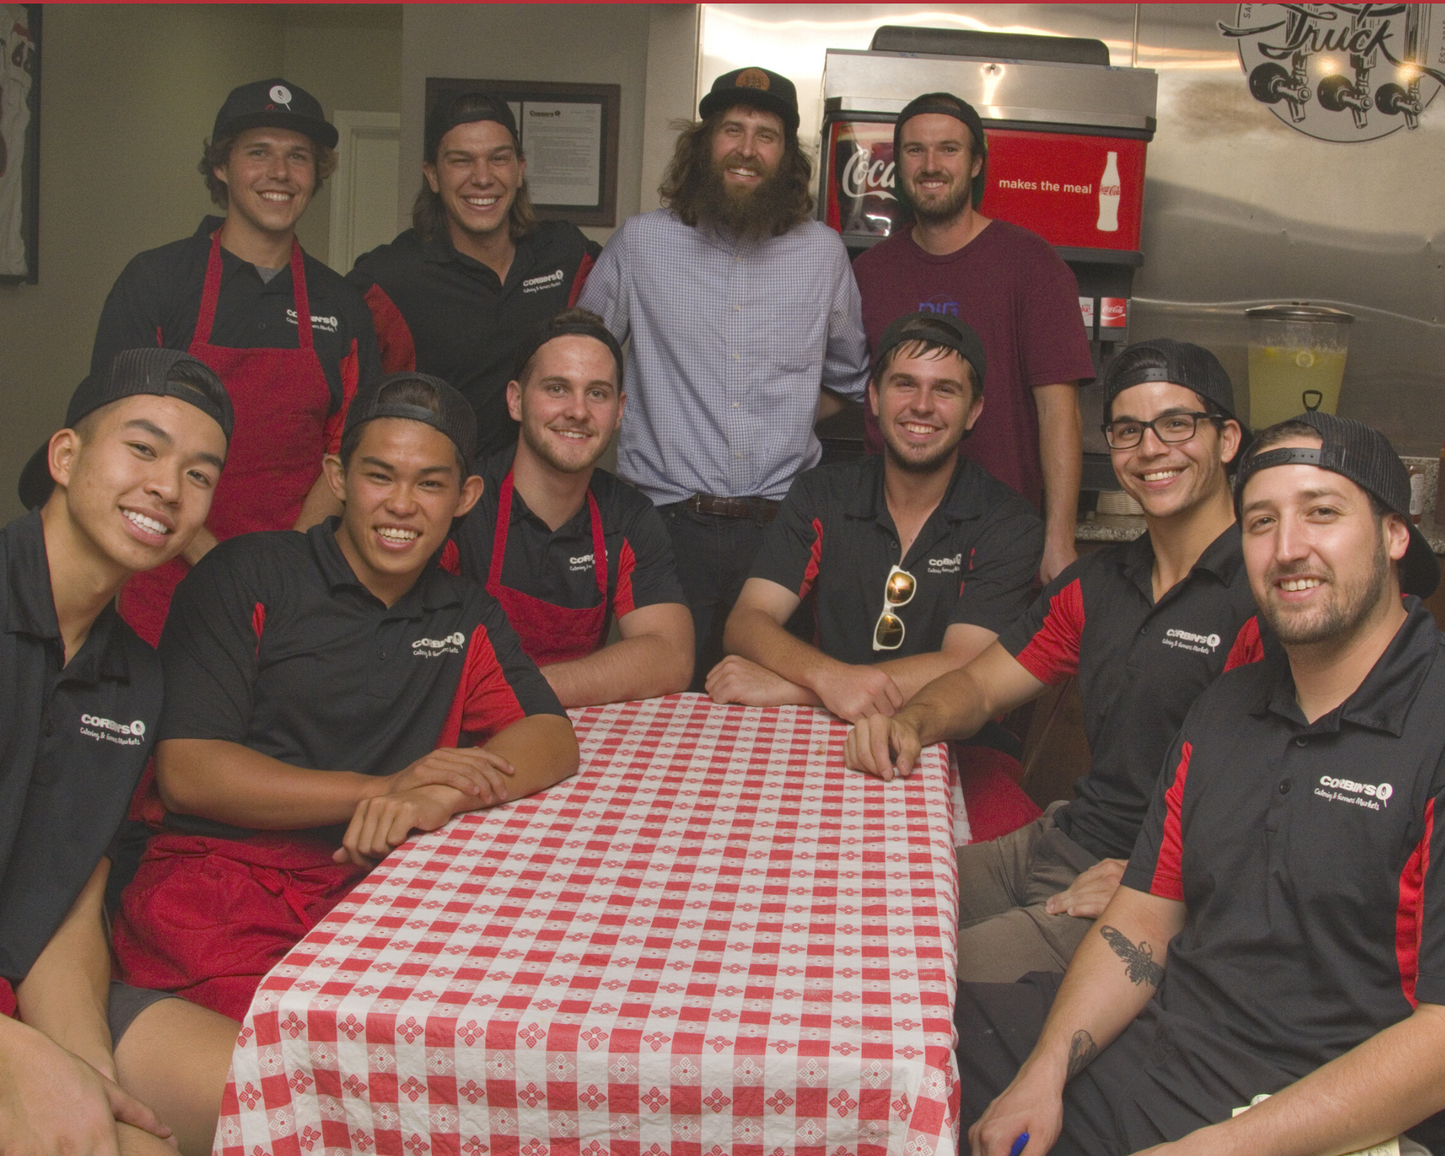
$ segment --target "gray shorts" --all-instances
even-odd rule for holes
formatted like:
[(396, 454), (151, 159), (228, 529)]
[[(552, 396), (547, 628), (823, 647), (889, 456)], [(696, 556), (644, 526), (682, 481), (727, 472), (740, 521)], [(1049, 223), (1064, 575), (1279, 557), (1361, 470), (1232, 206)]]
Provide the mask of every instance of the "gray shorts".
[(117, 981), (111, 981), (110, 985), (107, 1016), (113, 1048), (117, 1045), (136, 1018), (147, 1008), (161, 1000), (182, 998), (168, 992), (136, 988)]

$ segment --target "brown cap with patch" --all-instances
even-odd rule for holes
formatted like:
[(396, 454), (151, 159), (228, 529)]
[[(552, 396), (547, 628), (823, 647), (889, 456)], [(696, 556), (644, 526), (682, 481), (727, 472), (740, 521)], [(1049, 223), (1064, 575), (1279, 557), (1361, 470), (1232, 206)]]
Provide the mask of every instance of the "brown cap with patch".
[(749, 66), (723, 74), (715, 80), (709, 93), (700, 102), (699, 110), (703, 119), (740, 104), (751, 106), (779, 115), (789, 136), (796, 136), (800, 121), (795, 85), (789, 79), (771, 71), (757, 66)]

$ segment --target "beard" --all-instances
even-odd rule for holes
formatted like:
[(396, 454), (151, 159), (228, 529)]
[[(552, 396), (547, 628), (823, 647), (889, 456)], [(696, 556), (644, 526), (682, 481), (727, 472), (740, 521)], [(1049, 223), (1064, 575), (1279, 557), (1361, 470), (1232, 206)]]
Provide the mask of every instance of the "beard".
[(758, 241), (785, 233), (797, 223), (797, 201), (790, 183), (782, 175), (782, 166), (770, 173), (753, 189), (735, 189), (725, 182), (724, 169), (738, 161), (730, 156), (710, 165), (699, 181), (695, 206), (698, 221), (744, 240)]
[(892, 431), (880, 422), (879, 429), (882, 439), (885, 459), (901, 471), (917, 475), (933, 473), (945, 470), (952, 471), (956, 464), (956, 454), (963, 439), (967, 437), (967, 430), (949, 446), (942, 447), (925, 457), (910, 456), (894, 444)]
[[(921, 203), (910, 193), (908, 200), (916, 222), (929, 225), (944, 225), (956, 220), (971, 203), (972, 189), (972, 181), (959, 185), (951, 186), (942, 198), (927, 204)], [(919, 173), (914, 179), (939, 175), (928, 173)]]
[[(1282, 643), (1297, 645), (1340, 642), (1349, 639), (1377, 610), (1384, 600), (1390, 569), (1390, 561), (1383, 542), (1377, 539), (1370, 572), (1356, 582), (1340, 585), (1331, 580), (1335, 596), (1332, 601), (1308, 614), (1292, 613), (1272, 599), (1267, 599), (1263, 611), (1267, 623)], [(1289, 571), (1273, 570), (1267, 576), (1271, 590), (1276, 579), (1289, 576)]]
[(545, 440), (541, 433), (524, 420), (519, 427), (519, 435), (533, 455), (557, 472), (566, 475), (575, 475), (592, 468), (605, 452), (609, 443), (606, 439), (598, 438), (594, 444), (594, 448), (590, 453), (573, 458), (561, 456), (550, 442)]

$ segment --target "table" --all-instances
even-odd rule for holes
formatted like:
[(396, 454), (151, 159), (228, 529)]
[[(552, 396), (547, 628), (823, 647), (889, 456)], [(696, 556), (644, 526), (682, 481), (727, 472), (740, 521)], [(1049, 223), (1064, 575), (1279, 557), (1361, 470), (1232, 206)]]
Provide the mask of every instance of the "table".
[(573, 711), (583, 769), (570, 781), (502, 808), (465, 815), (391, 854), (264, 980), (241, 1031), (217, 1131), (217, 1156), (285, 1156), (346, 1150), (381, 1156), (816, 1154), (820, 1156), (941, 1156), (955, 1152), (958, 1081), (952, 1046), (956, 894), (948, 772), (942, 747), (929, 748), (912, 778), (888, 784), (842, 767), (846, 725), (815, 709), (722, 707), (694, 694)]

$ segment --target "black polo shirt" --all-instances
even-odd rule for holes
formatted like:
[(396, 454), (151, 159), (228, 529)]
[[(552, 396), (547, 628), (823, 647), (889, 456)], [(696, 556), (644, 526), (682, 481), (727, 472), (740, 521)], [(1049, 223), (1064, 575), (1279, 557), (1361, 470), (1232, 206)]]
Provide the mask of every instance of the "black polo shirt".
[[(387, 776), (440, 746), (457, 745), (459, 733), (473, 736), (478, 743), (529, 714), (564, 714), (550, 687), (523, 652), (499, 605), (478, 586), (431, 565), (408, 593), (388, 609), (355, 578), (336, 541), (334, 517), (305, 533), (282, 531), (236, 536), (213, 549), (179, 585), (160, 644), (168, 695), (158, 737), (223, 740), (238, 743), (290, 765)], [(170, 816), (166, 825), (198, 833), (235, 835), (236, 831), (190, 817)]]
[[(660, 603), (687, 603), (677, 578), (670, 537), (653, 503), (642, 493), (603, 469), (594, 469), (589, 487), (597, 502), (605, 541), (609, 616), (615, 621), (639, 608)], [(501, 574), (502, 584), (557, 606), (573, 609), (594, 608), (602, 601), (596, 578), (590, 510), (586, 502), (573, 518), (553, 532), (514, 490), (506, 551)], [(514, 446), (478, 461), (474, 468), (486, 483), (482, 496), (453, 536), (454, 548), (443, 554), (443, 564), (485, 586), (490, 572), (500, 491), (515, 456)]]
[[(221, 217), (207, 216), (193, 236), (139, 254), (128, 263), (108, 295), (97, 327), (90, 372), (100, 374), (120, 349), (158, 346), (185, 351), (194, 339), (213, 234), (224, 223)], [(358, 292), (324, 263), (306, 254), (304, 260), (314, 345), (332, 394), (332, 414), (339, 414), (358, 383), (373, 380), (382, 373), (371, 316)], [(268, 282), (262, 280), (255, 266), (222, 248), (222, 280), (210, 343), (230, 348), (299, 348), (290, 262)]]
[(518, 428), (507, 412), (505, 386), (514, 376), (517, 347), (527, 332), (576, 301), (600, 247), (567, 221), (544, 221), (520, 240), (504, 283), (489, 266), (456, 251), (445, 228), (431, 242), (423, 242), (414, 229), (359, 257), (347, 280), (363, 294), (371, 310), (386, 371), (413, 369), (442, 377), (467, 397), (478, 415), (480, 452), (489, 453), (515, 442)]
[(1054, 814), (1059, 827), (1080, 846), (1100, 857), (1127, 858), (1135, 842), (1168, 748), (1195, 698), (1227, 668), (1259, 658), (1259, 632), (1236, 525), (1231, 525), (1203, 553), (1189, 573), (1155, 604), (1152, 591), (1153, 548), (1147, 532), (1133, 542), (1108, 547), (1081, 557), (1050, 583), (1024, 616), (1000, 635), (1000, 643), (1038, 680), (1055, 685), (1077, 674), (1091, 756), (1091, 771), (1075, 782), (1076, 798)]
[[(940, 650), (947, 627), (959, 622), (999, 633), (1025, 609), (1043, 548), (1043, 526), (1027, 502), (976, 464), (961, 458), (943, 497), (900, 562), (900, 540), (884, 496), (883, 456), (871, 455), (857, 462), (816, 467), (796, 477), (765, 537), (749, 576), (773, 581), (805, 599), (814, 593), (815, 645), (828, 656), (851, 664), (866, 664)], [(917, 586), (912, 600), (894, 611), (906, 624), (902, 646), (895, 650), (875, 651), (872, 646), (876, 621), (883, 608), (885, 580), (895, 562), (914, 576)]]
[(5, 717), (0, 725), (0, 976), (13, 983), (22, 980), (67, 915), (119, 827), (147, 759), (161, 711), (162, 683), (157, 655), (108, 607), (96, 618), (81, 649), (65, 665), (64, 645), (55, 611), (39, 511), (33, 511), (0, 530), (0, 560), (5, 575), (0, 590), (0, 709)]
[(1408, 619), (1361, 685), (1339, 707), (1310, 725), (1300, 712), (1286, 655), (1271, 645), (1263, 662), (1224, 676), (1195, 702), (1171, 751), (1123, 884), (1186, 903), (1187, 922), (1168, 948), (1168, 966), (1157, 999), (1166, 1013), (1208, 1028), (1298, 1078), (1409, 1015), (1418, 1001), (1445, 1005), (1445, 825), (1437, 814), (1445, 802), (1445, 645), (1431, 615), (1416, 598), (1408, 598)]

